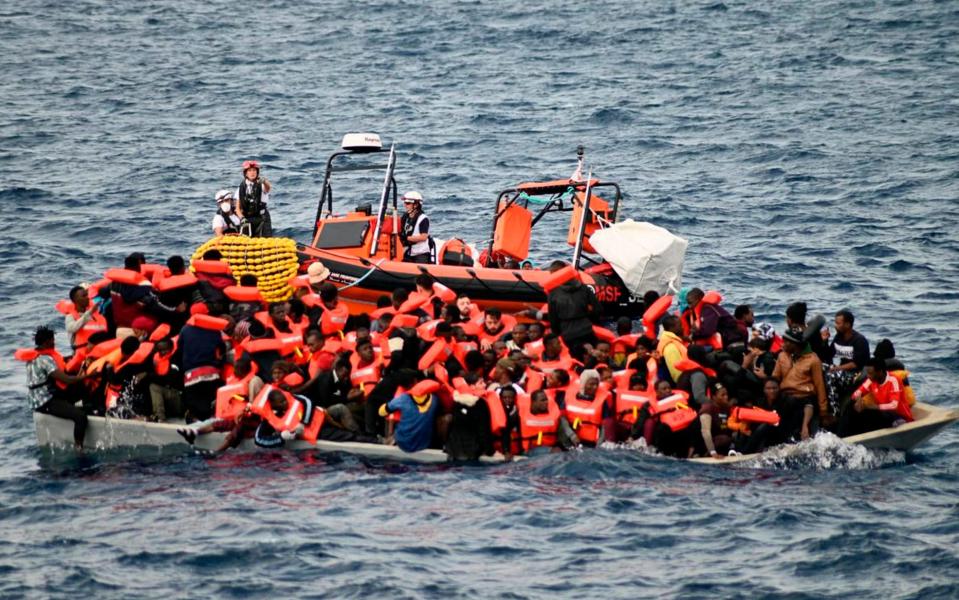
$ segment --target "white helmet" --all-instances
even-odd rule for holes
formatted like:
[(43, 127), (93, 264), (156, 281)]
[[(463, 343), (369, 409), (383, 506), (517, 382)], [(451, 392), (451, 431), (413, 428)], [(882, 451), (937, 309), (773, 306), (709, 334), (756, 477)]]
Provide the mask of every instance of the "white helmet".
[(218, 203), (225, 201), (233, 201), (233, 195), (232, 191), (226, 189), (222, 189), (217, 191), (215, 195), (215, 202)]
[(402, 199), (404, 203), (408, 202), (412, 202), (423, 203), (423, 197), (421, 193), (417, 191), (408, 191), (403, 195)]

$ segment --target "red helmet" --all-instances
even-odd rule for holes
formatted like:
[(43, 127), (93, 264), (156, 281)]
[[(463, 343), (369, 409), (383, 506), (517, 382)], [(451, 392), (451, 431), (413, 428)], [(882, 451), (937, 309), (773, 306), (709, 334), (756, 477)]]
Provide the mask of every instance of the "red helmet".
[(260, 168), (258, 161), (252, 160), (246, 160), (242, 166), (242, 170), (245, 171), (250, 168), (256, 168), (259, 172)]

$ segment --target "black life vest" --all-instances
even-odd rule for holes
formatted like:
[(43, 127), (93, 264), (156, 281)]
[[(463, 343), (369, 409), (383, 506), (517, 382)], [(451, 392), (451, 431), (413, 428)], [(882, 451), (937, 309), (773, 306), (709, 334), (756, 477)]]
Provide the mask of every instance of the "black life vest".
[(245, 217), (248, 218), (258, 216), (265, 210), (265, 206), (262, 201), (262, 184), (258, 179), (253, 185), (249, 196), (247, 190), (247, 180), (244, 178), (239, 187), (239, 198), (240, 206)]
[(239, 233), (239, 226), (234, 222), (233, 218), (235, 215), (232, 211), (228, 213), (223, 212), (222, 210), (218, 208), (217, 213), (223, 220), (225, 224), (223, 231), (224, 234)]

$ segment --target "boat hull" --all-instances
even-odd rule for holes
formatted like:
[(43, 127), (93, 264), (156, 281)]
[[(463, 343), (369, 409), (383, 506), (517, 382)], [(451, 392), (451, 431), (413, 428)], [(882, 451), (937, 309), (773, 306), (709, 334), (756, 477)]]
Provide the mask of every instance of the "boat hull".
[[(85, 435), (84, 446), (87, 451), (105, 451), (121, 449), (130, 449), (146, 451), (187, 449), (191, 448), (175, 430), (184, 424), (162, 423), (91, 416), (88, 420), (88, 427)], [(395, 446), (354, 442), (333, 442), (320, 440), (313, 444), (304, 440), (292, 440), (286, 444), (285, 449), (298, 450), (313, 450), (323, 452), (340, 452), (393, 461), (425, 463), (448, 463), (448, 456), (440, 450), (429, 449), (411, 453), (406, 452)], [(34, 420), (39, 447), (49, 449), (73, 447), (73, 421), (35, 412)], [(211, 451), (220, 447), (227, 435), (223, 433), (209, 433), (197, 437), (194, 445), (196, 449)], [(237, 449), (243, 451), (260, 450), (250, 439), (242, 441)], [(504, 462), (501, 454), (490, 457), (482, 457), (480, 462), (489, 463)]]
[[(90, 417), (84, 446), (89, 450), (112, 450), (121, 448), (186, 450), (190, 448), (176, 431), (183, 424), (161, 423), (100, 417)], [(844, 442), (874, 449), (911, 450), (923, 443), (946, 427), (959, 420), (959, 411), (918, 403), (912, 409), (917, 420), (894, 428), (888, 428), (845, 438)], [(315, 445), (303, 440), (292, 440), (285, 448), (295, 450), (317, 450), (323, 452), (340, 452), (396, 461), (427, 463), (444, 463), (449, 460), (444, 452), (432, 449), (408, 453), (394, 446), (353, 442), (332, 442), (320, 440)], [(73, 422), (49, 415), (33, 412), (38, 444), (42, 448), (72, 448)], [(695, 458), (690, 461), (703, 464), (730, 465), (756, 459), (763, 454), (754, 454), (718, 458)], [(204, 450), (215, 450), (224, 442), (225, 433), (211, 433), (196, 437), (195, 447)], [(240, 450), (257, 450), (252, 440), (245, 440), (239, 445)], [(490, 457), (482, 457), (481, 462), (496, 463), (504, 461), (501, 454)]]
[[(893, 428), (886, 428), (841, 439), (846, 443), (863, 446), (870, 449), (908, 451), (912, 450), (926, 441), (948, 426), (959, 420), (959, 411), (935, 406), (924, 403), (916, 403), (911, 409), (916, 420)], [(715, 458), (707, 457), (690, 459), (694, 462), (705, 464), (726, 465), (750, 461), (762, 456), (762, 453)]]
[[(374, 311), (378, 297), (391, 294), (396, 288), (415, 289), (415, 277), (426, 271), (437, 281), (458, 293), (464, 293), (482, 309), (494, 307), (510, 314), (531, 308), (540, 308), (548, 300), (542, 284), (551, 274), (544, 270), (516, 270), (429, 264), (425, 265), (375, 258), (366, 262), (353, 255), (304, 246), (299, 252), (305, 260), (319, 259), (331, 272), (328, 280), (340, 287), (340, 295), (347, 303), (354, 315)], [(642, 300), (632, 297), (615, 274), (581, 272), (586, 284), (590, 286), (601, 303), (604, 318), (614, 319), (620, 316), (641, 317), (643, 310)]]

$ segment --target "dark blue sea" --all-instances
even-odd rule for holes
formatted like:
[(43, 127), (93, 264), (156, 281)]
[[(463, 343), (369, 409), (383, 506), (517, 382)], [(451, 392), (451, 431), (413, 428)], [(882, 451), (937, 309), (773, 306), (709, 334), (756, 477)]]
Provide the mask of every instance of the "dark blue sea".
[[(302, 240), (309, 234), (325, 163), (346, 131), (372, 131), (397, 142), (399, 187), (423, 191), (437, 232), (480, 241), (497, 191), (523, 180), (569, 176), (581, 143), (596, 175), (619, 182), (626, 192), (625, 216), (655, 222), (690, 240), (684, 283), (722, 291), (730, 304), (745, 302), (781, 330), (785, 305), (805, 299), (814, 313), (850, 308), (870, 342), (892, 338), (922, 401), (959, 407), (959, 2), (945, 1), (622, 2), (359, 1), (232, 3), (19, 0), (0, 6), (0, 201), (4, 224), (0, 245), (0, 597), (138, 598), (143, 597), (567, 598), (957, 598), (959, 591), (959, 428), (953, 427), (911, 453), (874, 453), (820, 439), (795, 459), (745, 468), (714, 468), (670, 461), (630, 450), (594, 451), (488, 468), (423, 467), (310, 454), (42, 456), (36, 445), (21, 366), (10, 357), (40, 323), (63, 328), (53, 306), (76, 282), (93, 280), (133, 250), (159, 262), (174, 253), (188, 254), (209, 236), (215, 190), (239, 184), (241, 161), (256, 157), (274, 184), (272, 217), (278, 233)], [(570, 255), (556, 240), (536, 245), (541, 259)]]

